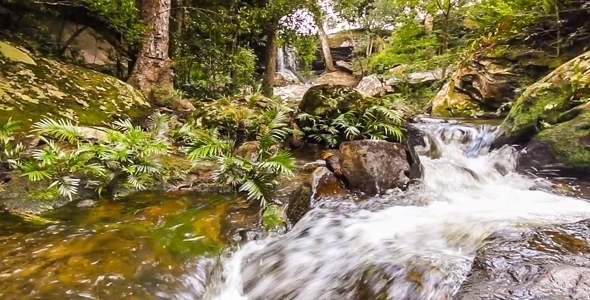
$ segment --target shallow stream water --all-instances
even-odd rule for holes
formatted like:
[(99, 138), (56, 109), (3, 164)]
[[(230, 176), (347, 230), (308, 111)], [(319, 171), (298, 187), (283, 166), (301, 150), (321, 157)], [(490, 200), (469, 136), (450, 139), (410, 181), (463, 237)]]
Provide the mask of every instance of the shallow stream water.
[(469, 270), (474, 253), (485, 237), (498, 230), (517, 230), (531, 226), (571, 222), (590, 217), (590, 204), (585, 198), (584, 182), (575, 181), (557, 181), (514, 173), (517, 151), (509, 146), (490, 152), (488, 148), (496, 129), (486, 125), (467, 126), (444, 123), (425, 123), (418, 126), (426, 133), (426, 147), (418, 147), (425, 172), (423, 181), (405, 191), (393, 190), (387, 195), (344, 204), (326, 201), (326, 205), (310, 212), (285, 234), (265, 234), (260, 231), (259, 208), (250, 206), (232, 195), (200, 195), (188, 193), (141, 193), (119, 201), (101, 201), (96, 207), (85, 209), (71, 207), (55, 211), (46, 217), (60, 222), (53, 225), (31, 225), (7, 214), (0, 217), (0, 299), (265, 299), (358, 299), (359, 283), (368, 271), (381, 267), (395, 268), (396, 279), (387, 288), (384, 299), (451, 299)]

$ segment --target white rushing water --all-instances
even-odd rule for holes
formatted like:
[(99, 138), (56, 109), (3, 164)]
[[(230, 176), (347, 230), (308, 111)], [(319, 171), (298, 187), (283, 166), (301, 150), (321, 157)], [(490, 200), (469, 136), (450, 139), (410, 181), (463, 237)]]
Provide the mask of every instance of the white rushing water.
[[(499, 230), (576, 221), (590, 216), (590, 202), (549, 192), (551, 184), (545, 180), (532, 178), (514, 173), (517, 152), (511, 146), (488, 152), (488, 146), (493, 136), (493, 128), (469, 128), (452, 125), (438, 125), (433, 127), (424, 125), (424, 130), (433, 132), (426, 148), (419, 149), (425, 173), (423, 183), (412, 187), (405, 192), (395, 191), (388, 195), (373, 198), (356, 205), (338, 209), (320, 208), (311, 211), (286, 234), (248, 243), (223, 261), (219, 272), (200, 285), (196, 283), (198, 274), (188, 274), (185, 279), (187, 290), (177, 295), (177, 299), (214, 299), (218, 300), (257, 299), (365, 299), (355, 298), (362, 273), (377, 265), (394, 279), (385, 284), (389, 299), (450, 299), (468, 272), (476, 250), (484, 238)], [(414, 280), (417, 273), (419, 284)]]

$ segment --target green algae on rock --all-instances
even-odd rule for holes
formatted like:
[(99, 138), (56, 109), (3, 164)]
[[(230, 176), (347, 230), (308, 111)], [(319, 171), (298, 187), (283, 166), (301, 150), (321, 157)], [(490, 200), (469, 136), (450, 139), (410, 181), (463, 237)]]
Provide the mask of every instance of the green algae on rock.
[(65, 117), (77, 121), (82, 125), (96, 125), (123, 117), (140, 118), (148, 115), (150, 105), (139, 91), (122, 81), (110, 76), (91, 70), (27, 53), (16, 45), (8, 42), (0, 42), (1, 53), (0, 58), (0, 122), (4, 122), (10, 118), (21, 123), (25, 130), (46, 115), (54, 118)]

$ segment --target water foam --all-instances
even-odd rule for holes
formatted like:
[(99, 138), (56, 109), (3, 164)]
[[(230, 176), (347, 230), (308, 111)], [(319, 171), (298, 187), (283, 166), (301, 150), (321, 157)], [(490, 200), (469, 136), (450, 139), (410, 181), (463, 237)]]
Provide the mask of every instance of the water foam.
[[(433, 127), (425, 126), (427, 144), (418, 151), (423, 154), (437, 152), (433, 157), (421, 156), (425, 171), (423, 183), (404, 191), (393, 191), (389, 194), (371, 199), (346, 209), (318, 208), (308, 213), (286, 234), (248, 243), (223, 261), (218, 273), (210, 277), (201, 291), (187, 289), (178, 295), (177, 299), (214, 299), (218, 300), (249, 299), (354, 299), (360, 278), (371, 268), (386, 266), (394, 279), (387, 284), (386, 289), (390, 299), (450, 299), (457, 290), (469, 269), (475, 252), (485, 237), (498, 230), (576, 221), (590, 216), (590, 202), (550, 192), (551, 183), (541, 179), (528, 177), (514, 173), (517, 152), (509, 146), (489, 152), (489, 145), (495, 133), (494, 127), (467, 127), (455, 125), (440, 125)], [(420, 284), (410, 279), (417, 271)], [(195, 274), (188, 274), (187, 283), (194, 279)]]

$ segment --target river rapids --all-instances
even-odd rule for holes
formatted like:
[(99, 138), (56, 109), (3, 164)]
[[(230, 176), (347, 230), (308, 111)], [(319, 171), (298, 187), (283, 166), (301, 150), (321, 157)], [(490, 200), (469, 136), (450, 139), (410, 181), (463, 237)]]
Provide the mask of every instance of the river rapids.
[[(469, 271), (476, 251), (484, 239), (494, 232), (502, 230), (514, 231), (533, 226), (571, 222), (590, 217), (590, 202), (570, 197), (554, 188), (552, 183), (545, 179), (515, 172), (518, 151), (508, 145), (490, 152), (490, 145), (497, 131), (496, 127), (485, 125), (475, 126), (424, 123), (417, 125), (424, 133), (424, 146), (416, 147), (425, 170), (422, 182), (413, 185), (406, 191), (392, 190), (387, 194), (350, 204), (326, 205), (310, 211), (287, 233), (249, 242), (220, 260), (215, 271), (196, 270), (183, 277), (184, 288), (175, 295), (175, 299), (236, 300), (288, 299), (299, 300), (322, 299), (365, 299), (368, 290), (378, 294), (380, 299), (452, 299)], [(370, 280), (372, 274), (386, 274), (385, 280)]]

